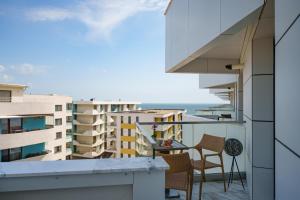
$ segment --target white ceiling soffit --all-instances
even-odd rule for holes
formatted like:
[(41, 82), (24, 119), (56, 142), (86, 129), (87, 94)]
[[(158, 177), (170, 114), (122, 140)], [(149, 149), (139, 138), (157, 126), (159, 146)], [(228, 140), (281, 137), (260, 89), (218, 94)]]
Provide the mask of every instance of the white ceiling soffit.
[(227, 88), (226, 85), (229, 84), (233, 84), (237, 82), (238, 80), (238, 74), (199, 74), (199, 88)]
[[(230, 74), (237, 73), (237, 71), (227, 70), (224, 65), (231, 64), (238, 64), (240, 60), (245, 38), (248, 32), (252, 32), (253, 24), (257, 23), (263, 4), (263, 3), (256, 5), (258, 6), (245, 16), (222, 32), (213, 39), (206, 44), (200, 47), (198, 50), (191, 54), (185, 59), (171, 68), (167, 69), (167, 72), (184, 73), (213, 73)], [(239, 3), (247, 3), (242, 1)], [(233, 9), (238, 9), (236, 8), (230, 8), (234, 11)], [(240, 5), (237, 2), (236, 5)]]

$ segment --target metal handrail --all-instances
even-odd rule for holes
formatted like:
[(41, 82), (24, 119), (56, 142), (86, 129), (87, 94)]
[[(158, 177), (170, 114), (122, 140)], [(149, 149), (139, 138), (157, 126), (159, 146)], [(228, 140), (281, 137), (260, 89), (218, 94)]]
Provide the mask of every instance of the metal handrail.
[(166, 125), (170, 124), (173, 125), (180, 124), (178, 125), (183, 124), (243, 124), (247, 122), (245, 121), (213, 121), (207, 120), (209, 121), (185, 121), (169, 122), (140, 122), (137, 124), (142, 125)]

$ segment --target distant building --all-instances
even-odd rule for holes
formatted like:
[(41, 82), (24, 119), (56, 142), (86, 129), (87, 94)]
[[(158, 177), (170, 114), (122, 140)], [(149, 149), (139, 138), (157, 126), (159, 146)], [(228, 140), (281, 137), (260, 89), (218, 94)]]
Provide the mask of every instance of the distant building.
[(72, 98), (67, 96), (51, 95), (31, 95), (23, 94), (28, 86), (12, 84), (0, 84), (0, 162), (19, 161), (42, 160), (65, 160), (71, 158), (72, 149)]
[(107, 126), (111, 121), (107, 117), (107, 112), (117, 112), (124, 111), (137, 110), (137, 105), (140, 103), (134, 102), (110, 101), (95, 101), (93, 98), (89, 101), (74, 101), (74, 122), (73, 120), (74, 127), (74, 139), (73, 143), (74, 147), (73, 159), (77, 159), (98, 158), (107, 156), (105, 153), (109, 145), (107, 145), (107, 138), (112, 135), (113, 130)]
[[(108, 127), (112, 130), (110, 135), (107, 136), (107, 152), (113, 153), (113, 157), (121, 158), (126, 157), (133, 157), (141, 155), (147, 155), (150, 153), (146, 151), (147, 147), (147, 140), (144, 139), (144, 135), (137, 130), (136, 123), (139, 122), (177, 122), (182, 121), (184, 110), (168, 110), (154, 109), (152, 110), (126, 111), (127, 112), (116, 112), (108, 113), (108, 116), (110, 123)], [(158, 125), (154, 127), (148, 127), (152, 135), (159, 139), (175, 139), (181, 141), (182, 139), (182, 125), (172, 124), (168, 124), (166, 125)]]

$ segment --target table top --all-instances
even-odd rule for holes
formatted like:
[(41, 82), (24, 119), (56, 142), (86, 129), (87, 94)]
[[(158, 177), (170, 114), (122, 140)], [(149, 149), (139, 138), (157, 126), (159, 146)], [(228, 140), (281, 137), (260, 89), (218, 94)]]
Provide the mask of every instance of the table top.
[(173, 140), (172, 146), (168, 147), (155, 145), (153, 148), (155, 151), (164, 151), (179, 150), (185, 150), (190, 149), (189, 147), (181, 143), (176, 140)]

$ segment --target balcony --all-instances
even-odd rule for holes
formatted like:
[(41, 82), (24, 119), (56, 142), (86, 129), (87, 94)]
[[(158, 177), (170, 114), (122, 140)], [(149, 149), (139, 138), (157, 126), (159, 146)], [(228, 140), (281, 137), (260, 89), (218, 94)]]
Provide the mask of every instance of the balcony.
[(74, 135), (81, 136), (96, 136), (100, 135), (104, 133), (104, 130), (99, 131), (97, 130), (87, 130), (85, 131), (78, 131), (74, 133)]
[(54, 127), (50, 126), (44, 129), (38, 130), (33, 130), (29, 131), (25, 130), (20, 130), (16, 132), (18, 133), (4, 134), (0, 134), (0, 145), (1, 149), (7, 149), (20, 147), (35, 144), (48, 142), (53, 140), (52, 138), (53, 132), (53, 128)]
[(115, 133), (114, 132), (110, 132), (109, 134), (108, 132), (107, 139), (108, 140), (116, 140), (117, 138)]
[[(252, 148), (246, 142), (246, 131), (245, 124), (234, 121), (221, 121), (211, 120), (207, 121), (206, 119), (200, 118), (195, 122), (195, 117), (192, 117), (193, 120), (180, 122), (161, 122), (145, 123), (141, 122), (137, 124), (136, 132), (138, 136), (136, 144), (136, 151), (139, 156), (153, 156), (153, 147), (157, 145), (156, 141), (152, 137), (154, 132), (153, 127), (160, 125), (167, 125), (169, 124), (182, 126), (182, 143), (188, 147), (192, 147), (199, 143), (204, 133), (217, 136), (224, 137), (225, 139), (233, 138), (237, 139), (242, 143), (244, 150), (241, 155), (237, 157), (237, 162), (243, 178), (244, 183), (246, 183), (245, 177), (246, 175), (246, 161), (247, 157), (252, 156), (245, 153), (247, 149)], [(205, 182), (203, 192), (202, 199), (224, 199), (225, 197), (229, 199), (249, 199), (249, 195), (248, 190), (244, 191), (239, 180), (235, 180), (229, 191), (225, 193), (222, 187), (221, 176), (221, 170), (217, 168), (218, 169), (211, 169), (206, 171), (206, 176), (208, 183)], [(232, 157), (223, 152), (225, 175), (228, 178), (231, 167)], [(195, 173), (195, 180), (193, 199), (198, 199), (199, 185), (198, 181), (200, 178), (200, 174)], [(188, 150), (191, 159), (198, 160), (200, 159), (199, 153), (194, 150)], [(209, 161), (218, 163), (218, 159), (211, 158)], [(235, 170), (234, 178), (237, 179), (236, 168)], [(185, 197), (185, 193), (181, 193), (181, 198)], [(204, 151), (204, 153), (210, 153), (205, 151)]]
[(53, 114), (53, 109), (52, 105), (48, 103), (28, 102), (1, 102), (0, 105), (1, 115), (13, 116), (16, 115), (44, 115)]
[(103, 150), (94, 150), (88, 151), (78, 150), (76, 151), (72, 154), (72, 155), (76, 157), (87, 158), (87, 159), (91, 159), (101, 156), (101, 154), (105, 151)]
[(97, 115), (104, 114), (104, 113), (103, 109), (102, 111), (100, 110), (93, 109), (90, 109), (86, 110), (78, 110), (75, 112), (73, 113), (76, 115)]
[(28, 154), (26, 157), (26, 158), (20, 160), (12, 161), (14, 162), (18, 162), (23, 161), (21, 162), (28, 161), (41, 161), (45, 160), (45, 161), (49, 160), (50, 155), (48, 155), (52, 152), (50, 150), (46, 150), (38, 153)]
[(89, 126), (95, 126), (99, 125), (104, 124), (104, 121), (100, 119), (95, 120), (83, 121), (78, 119), (73, 121), (74, 125)]
[(102, 139), (97, 139), (97, 140), (92, 142), (86, 141), (82, 141), (78, 139), (77, 140), (73, 140), (73, 145), (77, 146), (86, 147), (96, 147), (104, 143), (104, 140)]
[(72, 135), (67, 135), (66, 138), (66, 143), (72, 142), (73, 140), (73, 139)]
[(72, 148), (66, 148), (66, 156), (72, 155)]

